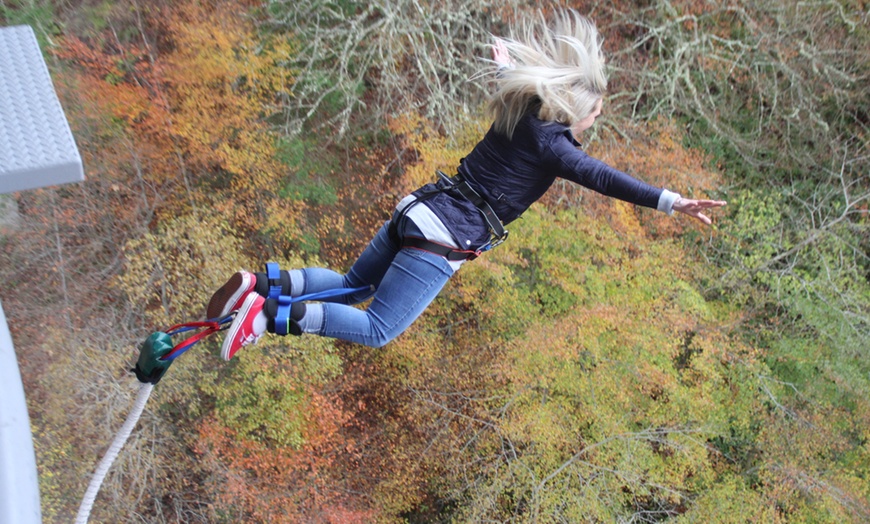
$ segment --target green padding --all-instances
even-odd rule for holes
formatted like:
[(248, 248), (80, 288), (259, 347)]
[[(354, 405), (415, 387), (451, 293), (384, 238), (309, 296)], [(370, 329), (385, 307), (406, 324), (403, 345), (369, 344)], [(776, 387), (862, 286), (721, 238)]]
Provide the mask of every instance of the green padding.
[(134, 371), (139, 381), (145, 383), (157, 384), (173, 361), (163, 361), (159, 359), (171, 352), (174, 347), (170, 336), (163, 332), (153, 332), (140, 346), (140, 354)]

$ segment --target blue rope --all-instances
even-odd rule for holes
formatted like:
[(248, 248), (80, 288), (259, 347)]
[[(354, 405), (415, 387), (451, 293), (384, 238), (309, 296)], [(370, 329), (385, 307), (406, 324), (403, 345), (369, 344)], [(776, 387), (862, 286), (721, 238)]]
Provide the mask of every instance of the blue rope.
[(365, 291), (374, 291), (374, 286), (362, 286), (364, 287), (352, 288), (341, 288), (312, 293), (286, 299), (287, 303), (292, 303), (304, 301), (309, 301), (322, 300), (335, 297), (352, 294)]

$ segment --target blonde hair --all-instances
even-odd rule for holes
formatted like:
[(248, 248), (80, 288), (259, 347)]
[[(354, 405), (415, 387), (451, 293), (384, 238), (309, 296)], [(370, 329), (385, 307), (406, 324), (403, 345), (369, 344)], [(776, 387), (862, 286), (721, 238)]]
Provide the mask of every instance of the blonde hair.
[(527, 112), (539, 103), (538, 118), (570, 125), (589, 116), (605, 93), (607, 82), (604, 70), (604, 60), (597, 30), (593, 22), (572, 10), (563, 10), (556, 14), (551, 25), (547, 25), (542, 15), (535, 23), (526, 25), (521, 35), (503, 39), (513, 62), (512, 67), (501, 69), (497, 75), (496, 90), (487, 110), (493, 119), (495, 130), (511, 137), (518, 123)]

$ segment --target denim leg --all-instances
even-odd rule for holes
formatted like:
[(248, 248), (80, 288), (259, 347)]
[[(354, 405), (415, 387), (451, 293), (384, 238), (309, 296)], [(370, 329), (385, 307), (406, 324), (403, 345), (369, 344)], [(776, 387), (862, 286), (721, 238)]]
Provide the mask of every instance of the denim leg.
[[(320, 335), (349, 341), (373, 347), (381, 347), (407, 329), (436, 297), (454, 271), (443, 257), (417, 249), (405, 248), (397, 253), (385, 273), (372, 270), (372, 275), (380, 281), (371, 303), (365, 311), (346, 305), (330, 303), (322, 304), (324, 320)], [(365, 273), (361, 270), (357, 277)]]

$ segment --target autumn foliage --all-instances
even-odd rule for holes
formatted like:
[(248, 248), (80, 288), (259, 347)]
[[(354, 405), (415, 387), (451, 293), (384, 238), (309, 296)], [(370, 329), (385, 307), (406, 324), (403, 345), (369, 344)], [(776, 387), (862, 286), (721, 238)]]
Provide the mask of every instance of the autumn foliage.
[[(650, 183), (693, 197), (729, 199), (712, 228), (615, 201), (561, 180), (510, 228), (510, 241), (461, 268), (423, 317), (395, 341), (378, 350), (315, 337), (267, 337), (226, 364), (218, 358), (220, 337), (211, 338), (180, 358), (156, 389), (145, 415), (96, 502), (94, 522), (455, 522), (865, 522), (870, 516), (868, 471), (867, 282), (866, 102), (859, 93), (867, 60), (851, 53), (869, 34), (851, 3), (810, 6), (767, 0), (723, 6), (691, 1), (571, 3), (599, 20), (614, 71), (603, 115), (583, 140), (586, 152)], [(527, 2), (467, 2), (446, 14), (438, 2), (124, 2), (18, 3), (0, 7), (0, 21), (39, 21), (52, 75), (84, 159), (87, 180), (82, 184), (17, 194), (19, 223), (0, 232), (2, 293), (30, 403), (46, 522), (68, 522), (79, 504), (79, 491), (133, 400), (131, 368), (141, 338), (175, 323), (198, 319), (210, 294), (230, 273), (274, 259), (287, 268), (314, 265), (346, 269), (403, 195), (455, 166), (488, 128), (480, 102), (487, 85), (474, 75), (488, 37), (533, 14)], [(769, 55), (757, 54), (761, 28), (783, 28), (779, 18), (804, 21), (808, 37), (782, 30)], [(844, 40), (840, 56), (818, 30), (824, 25)], [(801, 156), (828, 159), (825, 167), (799, 171)], [(807, 68), (795, 61), (800, 52), (815, 60)]]

